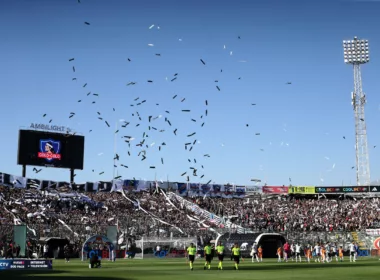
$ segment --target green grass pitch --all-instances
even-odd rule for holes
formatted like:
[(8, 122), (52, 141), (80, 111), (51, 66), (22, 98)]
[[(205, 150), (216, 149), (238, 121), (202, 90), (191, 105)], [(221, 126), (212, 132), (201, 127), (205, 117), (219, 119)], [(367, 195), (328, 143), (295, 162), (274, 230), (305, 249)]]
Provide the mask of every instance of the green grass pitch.
[(87, 260), (86, 263), (76, 259), (67, 263), (62, 260), (53, 260), (53, 270), (49, 271), (4, 271), (0, 272), (0, 279), (9, 280), (23, 279), (30, 277), (43, 280), (52, 279), (64, 280), (75, 279), (115, 280), (120, 279), (135, 280), (139, 279), (148, 280), (191, 280), (204, 279), (208, 280), (233, 279), (237, 279), (241, 280), (248, 279), (280, 280), (295, 279), (310, 280), (333, 279), (339, 280), (380, 279), (380, 262), (378, 258), (361, 258), (355, 263), (351, 263), (347, 260), (342, 263), (333, 262), (324, 264), (312, 262), (308, 264), (304, 262), (300, 263), (296, 263), (291, 261), (287, 263), (279, 263), (274, 259), (267, 259), (262, 263), (252, 263), (250, 259), (246, 259), (241, 263), (238, 271), (233, 270), (233, 263), (229, 260), (225, 260), (223, 266), (223, 271), (217, 270), (218, 263), (216, 259), (213, 261), (211, 270), (203, 270), (204, 259), (196, 259), (194, 266), (194, 270), (190, 271), (189, 266), (185, 259), (154, 259), (132, 260), (117, 260), (116, 262), (102, 261), (102, 268), (96, 269), (89, 269)]

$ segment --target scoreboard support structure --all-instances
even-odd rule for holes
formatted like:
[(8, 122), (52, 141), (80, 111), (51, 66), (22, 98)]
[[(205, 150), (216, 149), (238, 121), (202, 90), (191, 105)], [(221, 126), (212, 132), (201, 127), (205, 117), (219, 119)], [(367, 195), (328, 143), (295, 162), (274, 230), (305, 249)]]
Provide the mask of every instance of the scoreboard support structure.
[(71, 168), (70, 171), (70, 183), (73, 184), (74, 182), (75, 173), (74, 175), (74, 169)]
[[(74, 183), (75, 175), (75, 169), (70, 169), (70, 181), (68, 181), (72, 184)], [(25, 178), (26, 178), (26, 165), (22, 165), (22, 177)]]
[(25, 178), (26, 176), (26, 166), (24, 163), (22, 166), (22, 177)]

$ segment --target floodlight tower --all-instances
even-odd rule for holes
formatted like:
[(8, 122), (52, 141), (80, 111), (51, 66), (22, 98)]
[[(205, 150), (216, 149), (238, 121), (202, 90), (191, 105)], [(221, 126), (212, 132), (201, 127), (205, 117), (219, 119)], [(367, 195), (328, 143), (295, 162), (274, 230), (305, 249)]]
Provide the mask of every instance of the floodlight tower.
[(344, 55), (344, 63), (353, 65), (354, 75), (354, 90), (351, 94), (352, 103), (355, 117), (356, 153), (356, 176), (358, 186), (370, 186), (370, 173), (369, 160), (365, 114), (364, 108), (366, 101), (366, 97), (362, 89), (361, 68), (361, 64), (369, 63), (369, 47), (368, 40), (360, 40), (355, 36), (353, 40), (343, 41)]

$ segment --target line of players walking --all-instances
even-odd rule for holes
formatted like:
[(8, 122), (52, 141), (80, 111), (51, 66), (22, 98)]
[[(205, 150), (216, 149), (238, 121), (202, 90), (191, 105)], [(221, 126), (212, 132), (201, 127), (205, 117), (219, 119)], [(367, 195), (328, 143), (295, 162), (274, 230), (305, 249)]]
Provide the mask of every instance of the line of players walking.
[[(303, 249), (300, 244), (290, 244), (287, 242), (282, 246), (277, 249), (278, 262), (288, 262), (289, 260), (298, 262), (302, 262), (302, 258), (301, 253), (303, 252), (306, 262), (310, 263), (313, 259), (317, 262), (327, 263), (332, 262), (335, 257), (336, 262), (344, 262), (343, 248), (341, 245), (338, 249), (338, 245), (331, 243), (324, 244), (318, 243), (313, 247), (309, 244)], [(238, 243), (235, 243), (231, 250), (231, 258), (234, 262), (234, 269), (237, 270), (239, 269), (240, 260), (244, 260), (242, 257), (240, 247)], [(263, 262), (263, 248), (255, 242), (252, 246), (250, 254), (252, 259), (252, 263), (256, 262)], [(204, 248), (205, 259), (204, 270), (210, 270), (213, 257), (213, 249), (210, 242)], [(219, 244), (215, 247), (215, 251), (218, 257), (218, 270), (223, 270), (223, 264), (225, 253), (225, 248), (221, 242), (217, 242)], [(193, 270), (193, 266), (197, 252), (195, 245), (192, 242), (187, 249), (188, 262), (191, 270)], [(356, 243), (351, 243), (349, 246), (350, 258), (350, 262), (356, 262), (359, 248)]]
[[(313, 248), (311, 245), (307, 245), (304, 249), (299, 243), (290, 245), (287, 241), (283, 247), (279, 247), (276, 254), (278, 257), (278, 262), (288, 262), (288, 260), (299, 262), (302, 262), (301, 252), (303, 251), (305, 257), (305, 261), (310, 263), (310, 261), (314, 259), (315, 262), (330, 263), (335, 258), (336, 262), (344, 262), (344, 251), (343, 246), (338, 246), (333, 243), (325, 243), (327, 244), (317, 243)], [(359, 248), (357, 243), (352, 242), (349, 246), (349, 250), (350, 262), (356, 262), (358, 254)]]

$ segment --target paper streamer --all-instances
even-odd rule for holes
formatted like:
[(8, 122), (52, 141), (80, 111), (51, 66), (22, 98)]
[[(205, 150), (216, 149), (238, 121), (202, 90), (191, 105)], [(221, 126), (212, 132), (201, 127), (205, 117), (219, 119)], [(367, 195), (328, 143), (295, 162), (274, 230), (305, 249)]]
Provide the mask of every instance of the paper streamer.
[[(141, 207), (139, 202), (137, 199), (137, 204), (138, 204), (139, 210), (141, 210), (145, 213), (150, 216), (157, 221), (170, 226), (178, 230), (179, 232), (184, 233), (181, 229), (164, 221), (163, 221), (160, 219), (155, 215), (147, 211)], [(136, 203), (136, 202), (133, 201), (126, 196), (123, 189), (122, 190), (122, 195), (129, 201), (134, 204)]]
[(66, 223), (59, 219), (58, 220), (59, 222), (69, 230), (75, 234), (73, 235), (80, 236), (70, 228)]

